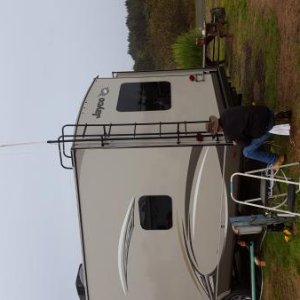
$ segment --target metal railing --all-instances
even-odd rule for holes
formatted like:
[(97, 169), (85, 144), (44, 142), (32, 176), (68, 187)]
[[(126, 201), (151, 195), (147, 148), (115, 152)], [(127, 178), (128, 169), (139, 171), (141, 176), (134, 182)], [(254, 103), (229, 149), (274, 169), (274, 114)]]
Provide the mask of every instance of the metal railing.
[(232, 143), (226, 141), (223, 134), (219, 133), (214, 136), (205, 130), (205, 124), (209, 121), (191, 121), (169, 122), (126, 123), (89, 124), (68, 124), (62, 127), (62, 135), (56, 140), (51, 140), (47, 143), (58, 143), (60, 162), (62, 166), (67, 169), (73, 169), (65, 164), (65, 159), (72, 159), (71, 149), (80, 148), (128, 148), (151, 147), (205, 146), (221, 146), (232, 145)]

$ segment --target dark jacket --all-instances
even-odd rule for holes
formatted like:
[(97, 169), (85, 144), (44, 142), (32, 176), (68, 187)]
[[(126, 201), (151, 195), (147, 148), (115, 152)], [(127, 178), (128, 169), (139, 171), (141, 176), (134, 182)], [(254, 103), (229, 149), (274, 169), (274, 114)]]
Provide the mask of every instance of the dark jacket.
[(223, 112), (219, 120), (220, 126), (223, 128), (225, 137), (229, 140), (234, 141), (240, 144), (248, 145), (253, 138), (257, 138), (263, 135), (271, 129), (274, 124), (274, 119), (273, 114), (267, 107), (263, 106), (236, 106), (228, 109)]

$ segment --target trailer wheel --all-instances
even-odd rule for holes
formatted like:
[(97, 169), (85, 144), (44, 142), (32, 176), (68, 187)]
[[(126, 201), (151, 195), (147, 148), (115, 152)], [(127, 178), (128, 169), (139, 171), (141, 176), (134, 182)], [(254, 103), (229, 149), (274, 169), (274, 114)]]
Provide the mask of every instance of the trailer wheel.
[(234, 291), (224, 298), (221, 300), (251, 300), (250, 292), (246, 290), (236, 290)]

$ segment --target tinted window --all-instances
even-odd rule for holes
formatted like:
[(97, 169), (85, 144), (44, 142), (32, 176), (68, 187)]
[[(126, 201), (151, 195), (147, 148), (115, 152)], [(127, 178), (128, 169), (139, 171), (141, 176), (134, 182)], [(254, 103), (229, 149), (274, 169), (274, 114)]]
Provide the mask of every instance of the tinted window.
[(117, 110), (122, 112), (137, 111), (150, 111), (165, 110), (170, 109), (171, 105), (171, 99), (170, 82), (151, 82), (129, 83), (121, 84), (120, 91), (117, 106)]
[(144, 196), (139, 199), (139, 203), (140, 223), (143, 229), (150, 230), (166, 230), (172, 228), (172, 202), (170, 196)]

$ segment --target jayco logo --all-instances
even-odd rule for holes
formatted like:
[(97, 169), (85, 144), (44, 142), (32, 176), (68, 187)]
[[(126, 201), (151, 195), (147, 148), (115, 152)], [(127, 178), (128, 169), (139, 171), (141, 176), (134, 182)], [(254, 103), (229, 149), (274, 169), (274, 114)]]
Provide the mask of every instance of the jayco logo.
[(104, 109), (104, 105), (105, 99), (103, 98), (99, 98), (98, 101), (97, 107), (94, 113), (93, 112), (93, 116), (96, 116), (97, 119), (101, 117), (102, 112)]
[(105, 100), (104, 96), (105, 96), (109, 93), (109, 89), (107, 88), (103, 88), (98, 96), (99, 97), (101, 97), (98, 100), (97, 107), (95, 111), (95, 112), (91, 115), (96, 116), (97, 119), (101, 117), (102, 112), (104, 109), (104, 104)]

